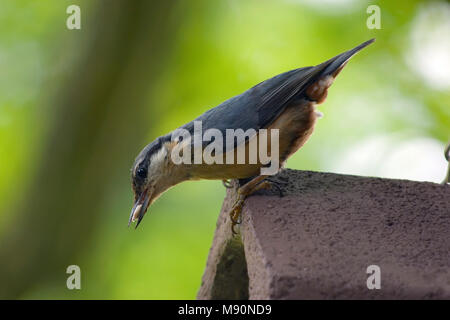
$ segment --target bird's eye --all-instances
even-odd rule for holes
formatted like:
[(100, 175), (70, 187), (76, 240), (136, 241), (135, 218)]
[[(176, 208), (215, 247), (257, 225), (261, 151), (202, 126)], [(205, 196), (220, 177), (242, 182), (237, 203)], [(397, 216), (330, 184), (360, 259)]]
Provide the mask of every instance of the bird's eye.
[(142, 179), (145, 179), (147, 175), (147, 170), (144, 168), (139, 168), (136, 173), (137, 176)]

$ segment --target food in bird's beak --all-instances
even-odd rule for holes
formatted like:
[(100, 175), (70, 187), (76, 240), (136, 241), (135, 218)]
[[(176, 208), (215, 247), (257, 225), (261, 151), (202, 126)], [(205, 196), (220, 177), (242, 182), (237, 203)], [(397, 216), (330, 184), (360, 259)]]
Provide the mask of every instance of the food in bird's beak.
[(132, 222), (136, 221), (139, 215), (142, 208), (142, 204), (139, 204), (134, 211), (133, 215), (132, 216)]
[(140, 223), (148, 208), (149, 204), (150, 197), (150, 193), (148, 189), (143, 191), (141, 195), (135, 203), (131, 211), (130, 217), (128, 226), (129, 225), (133, 222), (137, 221), (136, 228)]

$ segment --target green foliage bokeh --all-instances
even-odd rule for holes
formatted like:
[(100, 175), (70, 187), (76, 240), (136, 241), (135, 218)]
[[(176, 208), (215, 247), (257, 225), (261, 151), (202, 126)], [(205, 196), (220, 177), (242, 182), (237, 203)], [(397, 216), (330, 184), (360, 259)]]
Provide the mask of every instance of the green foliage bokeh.
[[(287, 163), (290, 168), (309, 170), (333, 171), (333, 161), (354, 144), (366, 138), (379, 135), (395, 135), (400, 141), (420, 137), (434, 139), (443, 145), (449, 137), (450, 118), (449, 91), (429, 86), (404, 60), (411, 47), (411, 31), (420, 12), (429, 6), (442, 4), (417, 1), (377, 1), (382, 13), (382, 30), (369, 30), (366, 26), (368, 1), (344, 1), (342, 5), (331, 6), (325, 1), (287, 1), (229, 0), (225, 1), (181, 1), (176, 13), (182, 21), (175, 36), (175, 44), (156, 86), (157, 95), (143, 96), (151, 107), (155, 125), (148, 128), (146, 140), (150, 141), (191, 120), (209, 108), (276, 74), (298, 67), (317, 64), (374, 36), (378, 40), (351, 61), (330, 90), (327, 102), (320, 108), (326, 115), (318, 124), (311, 140)], [(199, 287), (217, 218), (225, 192), (220, 182), (200, 181), (178, 185), (162, 196), (152, 207), (138, 230), (127, 229), (127, 218), (133, 200), (130, 185), (119, 184), (108, 187), (109, 196), (102, 199), (101, 219), (93, 241), (77, 260), (70, 263), (80, 265), (82, 272), (82, 291), (69, 291), (61, 281), (51, 280), (38, 284), (23, 294), (22, 298), (139, 299), (193, 299)], [(45, 140), (48, 125), (52, 120), (52, 110), (48, 103), (67, 73), (68, 67), (83, 49), (77, 46), (78, 37), (90, 29), (70, 31), (65, 28), (66, 7), (74, 1), (5, 0), (0, 2), (0, 131), (0, 233), (14, 226), (14, 217), (9, 209), (24, 200), (22, 196), (32, 177)], [(81, 6), (83, 19), (89, 17), (97, 1), (75, 1)], [(130, 156), (130, 168), (138, 151)]]

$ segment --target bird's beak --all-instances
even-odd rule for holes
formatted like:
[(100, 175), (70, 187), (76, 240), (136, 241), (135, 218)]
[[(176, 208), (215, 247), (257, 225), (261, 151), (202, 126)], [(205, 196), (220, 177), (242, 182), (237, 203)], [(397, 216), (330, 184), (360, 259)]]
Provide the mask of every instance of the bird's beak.
[(149, 189), (145, 189), (139, 197), (135, 202), (131, 211), (131, 212), (128, 225), (129, 227), (132, 222), (138, 221), (137, 222), (135, 227), (136, 229), (142, 220), (147, 210), (150, 203), (151, 195), (151, 193)]

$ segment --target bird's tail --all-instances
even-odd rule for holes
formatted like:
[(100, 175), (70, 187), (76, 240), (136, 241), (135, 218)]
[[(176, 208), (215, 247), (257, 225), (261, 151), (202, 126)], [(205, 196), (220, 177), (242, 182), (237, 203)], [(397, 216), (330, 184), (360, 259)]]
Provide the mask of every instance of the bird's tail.
[(351, 57), (364, 48), (376, 40), (373, 38), (359, 45), (352, 49), (338, 55), (332, 58), (318, 66), (318, 69), (324, 69), (320, 72), (320, 76), (324, 76), (337, 73), (345, 64)]

